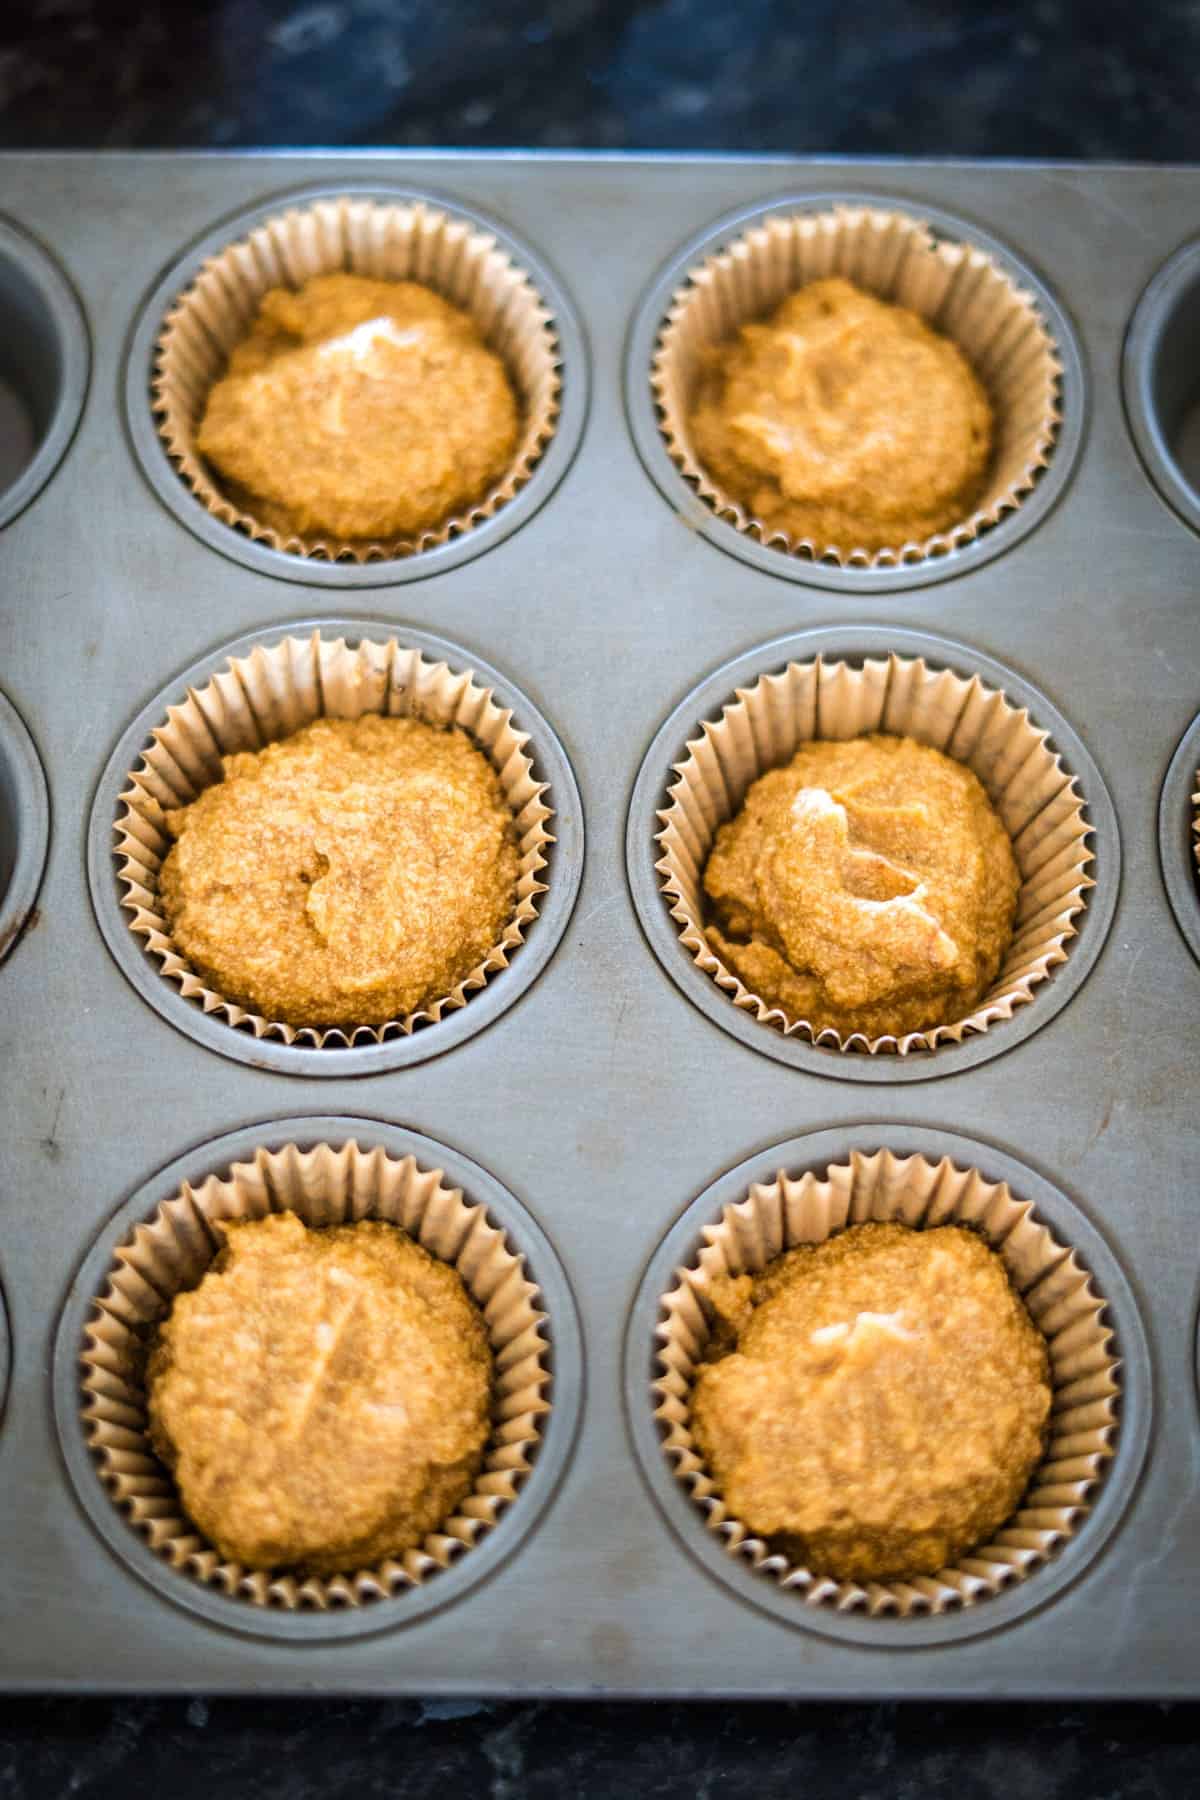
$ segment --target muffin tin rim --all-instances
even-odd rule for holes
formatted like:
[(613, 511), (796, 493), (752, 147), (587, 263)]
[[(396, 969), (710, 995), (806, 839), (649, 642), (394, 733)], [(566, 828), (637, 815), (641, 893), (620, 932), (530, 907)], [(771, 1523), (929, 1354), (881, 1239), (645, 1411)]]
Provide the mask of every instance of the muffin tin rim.
[[(95, 920), (118, 967), (142, 999), (170, 1024), (205, 1047), (241, 1063), (306, 1077), (364, 1076), (414, 1066), (464, 1043), (509, 1009), (545, 971), (563, 938), (578, 898), (585, 857), (585, 825), (579, 789), (566, 750), (544, 714), (509, 677), (459, 643), (394, 619), (316, 615), (256, 628), (201, 656), (172, 678), (138, 712), (119, 737), (96, 784), (88, 815), (86, 845), (88, 886)], [(528, 733), (536, 775), (547, 782), (552, 807), (544, 893), (523, 941), (507, 967), (497, 972), (462, 1006), (430, 1026), (379, 1043), (332, 1049), (295, 1045), (255, 1036), (205, 1012), (165, 977), (130, 926), (113, 860), (113, 825), (122, 792), (154, 728), (178, 698), (256, 645), (314, 632), (352, 642), (394, 638), (480, 677), (503, 707), (511, 707), (516, 728)]]
[[(626, 871), (635, 909), (645, 938), (663, 969), (690, 1002), (739, 1042), (803, 1072), (852, 1081), (891, 1083), (942, 1078), (979, 1065), (1028, 1039), (1065, 1007), (1083, 985), (1101, 955), (1115, 914), (1121, 881), (1121, 843), (1115, 807), (1099, 769), (1080, 738), (1044, 692), (997, 659), (962, 642), (906, 628), (871, 625), (817, 627), (771, 639), (715, 668), (689, 691), (658, 728), (638, 770), (629, 805), (626, 832)], [(1077, 780), (1088, 821), (1093, 880), (1064, 960), (1013, 1015), (958, 1043), (908, 1055), (852, 1053), (815, 1045), (797, 1034), (786, 1036), (741, 1009), (696, 962), (681, 941), (679, 925), (670, 915), (657, 869), (657, 834), (671, 771), (706, 718), (715, 717), (737, 689), (790, 662), (806, 662), (819, 655), (852, 661), (885, 656), (894, 651), (964, 675), (976, 674), (1028, 710)]]
[[(1021, 255), (972, 219), (903, 194), (840, 189), (806, 192), (789, 189), (774, 198), (732, 210), (690, 237), (659, 269), (638, 302), (627, 333), (624, 356), (624, 398), (628, 426), (643, 467), (671, 509), (715, 547), (761, 571), (846, 596), (880, 596), (935, 584), (969, 573), (1017, 544), (1038, 526), (1064, 496), (1078, 465), (1090, 417), (1090, 386), (1083, 349), (1073, 321), (1051, 287)], [(839, 205), (905, 213), (930, 226), (935, 235), (981, 249), (1035, 298), (1062, 364), (1061, 390), (1066, 400), (1049, 464), (1017, 508), (968, 545), (908, 566), (863, 569), (801, 558), (768, 546), (718, 516), (694, 491), (671, 459), (658, 422), (651, 380), (654, 355), (672, 300), (694, 266), (726, 248), (767, 217), (785, 213), (828, 211)]]
[(31, 232), (6, 213), (0, 216), (0, 258), (14, 263), (40, 293), (61, 347), (63, 362), (58, 398), (47, 429), (31, 460), (12, 484), (0, 491), (0, 530), (12, 522), (39, 494), (57, 470), (72, 443), (84, 409), (91, 375), (91, 346), (84, 308), (67, 274), (56, 259)]
[(1156, 269), (1139, 296), (1127, 326), (1121, 350), (1121, 384), (1127, 424), (1143, 469), (1162, 500), (1191, 530), (1200, 532), (1200, 494), (1185, 476), (1159, 424), (1151, 392), (1151, 358), (1159, 336), (1179, 291), (1200, 280), (1200, 237), (1193, 237), (1180, 246)]
[(14, 784), (17, 807), (17, 851), (9, 882), (0, 895), (0, 964), (15, 947), (31, 919), (49, 851), (50, 815), (49, 791), (44, 769), (33, 737), (15, 706), (0, 688), (0, 758), (5, 762)]
[[(435, 188), (373, 181), (352, 181), (342, 184), (328, 182), (285, 189), (225, 216), (186, 243), (142, 296), (123, 352), (121, 383), (125, 428), (142, 474), (165, 507), (192, 535), (230, 559), (263, 574), (308, 586), (349, 590), (406, 584), (459, 566), (513, 534), (549, 499), (572, 464), (582, 439), (590, 406), (590, 356), (581, 318), (560, 278), (540, 254), (492, 215)], [(561, 384), (555, 427), (527, 482), (492, 516), (439, 546), (404, 557), (360, 563), (294, 555), (251, 539), (208, 512), (175, 470), (164, 447), (149, 400), (156, 345), (169, 308), (196, 276), (204, 262), (276, 214), (341, 197), (399, 205), (423, 202), (488, 233), (526, 275), (549, 309), (555, 333)]]
[[(578, 1308), (567, 1272), (548, 1234), (525, 1204), (497, 1177), (465, 1153), (429, 1135), (389, 1122), (351, 1114), (280, 1115), (212, 1137), (181, 1153), (136, 1186), (91, 1237), (75, 1269), (55, 1327), (51, 1370), (52, 1402), (59, 1448), (76, 1498), (93, 1529), (127, 1571), (175, 1605), (243, 1635), (297, 1645), (351, 1641), (413, 1624), (461, 1597), (495, 1573), (528, 1538), (558, 1490), (572, 1454), (582, 1414), (586, 1382), (585, 1354)], [(548, 1327), (552, 1401), (533, 1464), (514, 1501), (478, 1544), (419, 1586), (355, 1610), (287, 1612), (258, 1607), (212, 1590), (163, 1562), (128, 1523), (100, 1481), (84, 1429), (80, 1399), (80, 1352), (84, 1330), (119, 1245), (186, 1181), (196, 1183), (251, 1156), (255, 1149), (351, 1141), (397, 1156), (413, 1155), (422, 1168), (438, 1168), (503, 1230), (540, 1293)]]
[(1158, 843), (1161, 874), (1173, 917), (1192, 955), (1200, 962), (1200, 867), (1194, 850), (1198, 841), (1192, 828), (1200, 813), (1192, 797), (1200, 788), (1200, 713), (1197, 714), (1182, 736), (1171, 759), (1160, 793), (1158, 812)]
[(9, 1386), (13, 1363), (12, 1329), (2, 1280), (0, 1280), (0, 1428), (3, 1428), (9, 1394)]
[[(986, 1140), (935, 1127), (881, 1121), (832, 1127), (795, 1136), (756, 1152), (723, 1172), (686, 1205), (658, 1242), (642, 1272), (626, 1320), (622, 1359), (622, 1394), (627, 1431), (642, 1478), (667, 1525), (703, 1570), (747, 1603), (796, 1628), (865, 1648), (888, 1650), (950, 1646), (1011, 1626), (1059, 1595), (1086, 1572), (1126, 1519), (1148, 1456), (1154, 1400), (1154, 1376), (1149, 1340), (1135, 1293), (1116, 1251), (1082, 1207), (1040, 1171)], [(1121, 1371), (1120, 1413), (1113, 1457), (1102, 1476), (1087, 1518), (1053, 1559), (997, 1595), (940, 1616), (903, 1619), (871, 1618), (810, 1607), (762, 1574), (738, 1562), (707, 1532), (701, 1513), (669, 1465), (654, 1416), (655, 1336), (663, 1299), (679, 1267), (693, 1260), (703, 1241), (702, 1230), (757, 1182), (772, 1181), (782, 1167), (791, 1173), (822, 1169), (856, 1152), (883, 1150), (950, 1160), (1008, 1184), (1016, 1199), (1031, 1201), (1036, 1215), (1066, 1247), (1077, 1250), (1103, 1297), (1114, 1330)]]

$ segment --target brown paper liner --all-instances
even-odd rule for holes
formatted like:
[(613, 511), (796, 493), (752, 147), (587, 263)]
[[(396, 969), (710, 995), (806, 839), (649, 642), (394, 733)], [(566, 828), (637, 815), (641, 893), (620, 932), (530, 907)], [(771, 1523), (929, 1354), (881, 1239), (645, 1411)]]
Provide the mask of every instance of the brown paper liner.
[[(970, 1606), (1031, 1575), (1079, 1529), (1112, 1454), (1118, 1421), (1119, 1367), (1103, 1317), (1104, 1301), (1074, 1251), (1055, 1240), (1027, 1201), (944, 1158), (936, 1165), (917, 1155), (900, 1158), (883, 1150), (828, 1167), (824, 1175), (780, 1173), (773, 1182), (753, 1186), (746, 1198), (704, 1229), (704, 1247), (662, 1300), (653, 1400), (667, 1458), (711, 1530), (732, 1558), (744, 1561), (810, 1606), (904, 1617)], [(790, 1562), (728, 1514), (691, 1433), (690, 1412), (692, 1383), (709, 1337), (713, 1314), (706, 1290), (715, 1275), (756, 1273), (789, 1248), (823, 1241), (846, 1227), (870, 1221), (895, 1221), (920, 1229), (958, 1222), (978, 1229), (1000, 1256), (1048, 1346), (1053, 1397), (1047, 1448), (1017, 1513), (990, 1542), (934, 1576), (884, 1583), (837, 1581)]]
[[(939, 240), (922, 221), (899, 212), (839, 206), (827, 211), (770, 217), (694, 269), (672, 299), (653, 358), (651, 381), (667, 451), (687, 481), (719, 516), (764, 543), (808, 560), (832, 560), (841, 566), (884, 567), (914, 564), (968, 544), (1019, 506), (1051, 459), (1059, 424), (1062, 366), (1052, 337), (1031, 297), (979, 248)], [(995, 444), (983, 492), (970, 516), (925, 540), (874, 551), (850, 544), (832, 546), (771, 531), (715, 483), (694, 453), (688, 421), (705, 350), (732, 338), (743, 324), (767, 316), (790, 294), (816, 279), (840, 275), (882, 298), (910, 309), (958, 343), (987, 391), (995, 416)]]
[[(528, 480), (554, 432), (559, 408), (561, 358), (550, 312), (529, 278), (487, 232), (426, 203), (390, 204), (342, 196), (272, 216), (206, 263), (166, 317), (156, 348), (152, 390), (153, 411), (169, 457), (198, 500), (222, 522), (277, 550), (299, 555), (364, 562), (404, 557), (445, 543), (495, 514)], [(475, 506), (412, 538), (368, 542), (281, 534), (230, 499), (194, 446), (209, 391), (224, 371), (231, 349), (247, 335), (263, 296), (274, 286), (297, 287), (314, 276), (346, 270), (376, 279), (420, 281), (472, 316), (488, 346), (503, 359), (521, 406), (522, 420), (518, 449), (507, 473)]]
[[(1032, 1000), (1037, 987), (1066, 956), (1093, 881), (1086, 870), (1093, 858), (1082, 796), (1045, 732), (1036, 729), (1028, 713), (979, 681), (894, 655), (856, 665), (820, 658), (763, 676), (724, 706), (720, 720), (705, 720), (674, 769), (656, 840), (662, 853), (655, 867), (685, 948), (737, 1005), (786, 1035), (801, 1034), (811, 1041), (841, 1050), (908, 1053), (978, 1034)], [(1021, 880), (1012, 941), (990, 992), (967, 1018), (901, 1036), (841, 1036), (832, 1026), (817, 1034), (809, 1021), (793, 1019), (748, 990), (717, 956), (705, 934), (704, 870), (718, 827), (740, 809), (750, 784), (766, 770), (786, 764), (804, 743), (815, 738), (845, 740), (872, 731), (912, 737), (964, 762), (978, 776), (1010, 835)]]
[[(204, 1585), (257, 1605), (289, 1610), (360, 1606), (419, 1585), (479, 1542), (516, 1497), (530, 1469), (550, 1406), (547, 1325), (538, 1290), (501, 1231), (437, 1170), (350, 1142), (341, 1147), (262, 1149), (221, 1176), (213, 1174), (197, 1187), (186, 1184), (119, 1248), (85, 1334), (81, 1379), (84, 1426), (101, 1481), (129, 1524), (165, 1562)], [(457, 1512), (419, 1546), (372, 1568), (321, 1578), (253, 1570), (222, 1558), (186, 1518), (174, 1483), (153, 1451), (148, 1434), (144, 1372), (148, 1342), (178, 1293), (195, 1287), (222, 1246), (221, 1222), (256, 1218), (290, 1209), (314, 1229), (374, 1218), (399, 1226), (434, 1256), (456, 1268), (483, 1315), (495, 1359), (493, 1431), (476, 1484)]]
[[(537, 913), (554, 819), (527, 748), (529, 740), (468, 669), (457, 673), (393, 639), (352, 645), (314, 633), (307, 639), (290, 637), (237, 658), (179, 705), (171, 706), (124, 790), (114, 828), (114, 850), (130, 925), (184, 996), (233, 1025), (290, 1044), (335, 1046), (382, 1041), (432, 1023), (462, 1005), (508, 962)], [(355, 719), (368, 713), (414, 716), (436, 726), (458, 726), (467, 731), (492, 762), (514, 817), (519, 859), (515, 910), (497, 946), (449, 993), (421, 1010), (379, 1026), (318, 1030), (252, 1014), (210, 989), (175, 950), (158, 893), (158, 874), (172, 843), (163, 811), (187, 804), (222, 774), (220, 757), (287, 736), (321, 716)]]

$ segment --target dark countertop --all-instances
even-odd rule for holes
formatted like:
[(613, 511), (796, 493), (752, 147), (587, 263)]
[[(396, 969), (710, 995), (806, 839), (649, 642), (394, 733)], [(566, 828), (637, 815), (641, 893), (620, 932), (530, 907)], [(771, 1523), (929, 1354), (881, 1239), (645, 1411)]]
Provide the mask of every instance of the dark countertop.
[(1196, 153), (1196, 76), (1200, 13), (1188, 0), (1092, 0), (1085, 10), (1064, 0), (1015, 0), (980, 8), (947, 0), (805, 0), (560, 0), (552, 6), (529, 0), (195, 0), (20, 0), (0, 15), (0, 144), (10, 147), (106, 147), (438, 145), (680, 149), (1191, 160)]
[[(1185, 0), (1095, 0), (1085, 9), (1054, 0), (973, 9), (939, 0), (807, 0), (562, 0), (552, 7), (525, 0), (328, 0), (290, 5), (281, 0), (26, 0), (0, 16), (0, 148), (425, 145), (689, 149), (1191, 161), (1196, 156), (1200, 7)], [(0, 1797), (15, 1800), (170, 1792), (175, 1796), (408, 1797), (475, 1792), (500, 1800), (568, 1794), (831, 1799), (970, 1800), (1166, 1800), (1200, 1791), (1200, 1707), (575, 1705), (463, 1702), (66, 1700), (0, 1701)]]
[(174, 1800), (300, 1800), (421, 1800), (469, 1794), (496, 1800), (570, 1800), (583, 1795), (633, 1800), (964, 1800), (1183, 1800), (1200, 1790), (1196, 1710), (1186, 1706), (1094, 1708), (669, 1704), (495, 1704), (466, 1701), (211, 1701), (27, 1700), (0, 1705), (0, 1794), (7, 1800), (129, 1800), (138, 1795), (170, 1794)]

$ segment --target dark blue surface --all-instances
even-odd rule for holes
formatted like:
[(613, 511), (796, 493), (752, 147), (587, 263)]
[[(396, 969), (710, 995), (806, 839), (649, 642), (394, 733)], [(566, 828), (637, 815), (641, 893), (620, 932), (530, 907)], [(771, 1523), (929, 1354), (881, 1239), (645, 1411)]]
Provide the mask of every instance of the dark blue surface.
[[(332, 0), (291, 6), (279, 0), (10, 0), (0, 11), (0, 146), (41, 148), (423, 145), (692, 149), (1194, 161), (1200, 144), (1200, 3), (1045, 0), (983, 8), (910, 0), (738, 0), (566, 0), (552, 7), (512, 0)], [(1186, 1706), (1133, 1708), (510, 1705), (451, 1702), (40, 1700), (0, 1702), (1, 1800), (253, 1797), (489, 1796), (491, 1800), (553, 1800), (577, 1794), (735, 1800), (1169, 1800), (1200, 1794), (1200, 1710)]]
[(8, 146), (440, 145), (695, 149), (1192, 160), (1198, 151), (1196, 74), (1200, 66), (1200, 9), (1189, 0), (1038, 0), (977, 7), (937, 0), (667, 0), (564, 0), (550, 6), (526, 0), (208, 0), (10, 0), (0, 11), (0, 142)]
[(467, 1701), (394, 1702), (196, 1701), (27, 1701), (0, 1708), (0, 1794), (7, 1800), (140, 1800), (144, 1796), (188, 1800), (455, 1800), (575, 1800), (576, 1795), (638, 1800), (1114, 1800), (1190, 1800), (1200, 1789), (1194, 1712), (1186, 1707), (1037, 1708), (743, 1705), (488, 1705)]

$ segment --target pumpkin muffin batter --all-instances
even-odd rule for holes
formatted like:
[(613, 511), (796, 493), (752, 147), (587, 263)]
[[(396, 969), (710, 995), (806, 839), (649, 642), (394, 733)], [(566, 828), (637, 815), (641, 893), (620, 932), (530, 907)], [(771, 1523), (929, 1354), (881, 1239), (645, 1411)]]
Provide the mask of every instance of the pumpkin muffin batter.
[(295, 292), (278, 287), (265, 294), (250, 334), (230, 355), (228, 370), (209, 395), (196, 440), (198, 450), (230, 485), (231, 496), (251, 514), (282, 533), (328, 533), (345, 542), (414, 537), (480, 501), (510, 466), (517, 444), (519, 407), (504, 365), (485, 345), (471, 317), (419, 283), (378, 281), (345, 272), (314, 277)]
[(817, 551), (896, 548), (922, 542), (968, 517), (981, 491), (992, 446), (992, 410), (981, 384), (958, 347), (912, 312), (870, 296), (839, 276), (813, 282), (785, 299), (766, 321), (743, 326), (734, 340), (709, 350), (689, 422), (695, 453), (716, 483), (770, 532), (812, 542)]
[(253, 1568), (291, 1567), (312, 1574), (349, 1573), (415, 1546), (451, 1516), (473, 1485), (490, 1432), (492, 1355), (482, 1317), (457, 1274), (391, 1225), (371, 1221), (312, 1232), (291, 1212), (223, 1227), (227, 1244), (195, 1290), (178, 1296), (156, 1339), (148, 1365), (148, 1405), (152, 1442), (173, 1474), (189, 1518), (226, 1558)]
[(518, 862), (513, 816), (491, 763), (460, 729), (440, 730), (416, 719), (367, 715), (355, 720), (323, 718), (261, 751), (224, 756), (224, 778), (165, 819), (175, 841), (162, 866), (158, 889), (175, 948), (223, 999), (294, 1026), (369, 1026), (400, 1018), (451, 992), (496, 946), (514, 910)]
[(1011, 938), (1020, 880), (1009, 836), (972, 770), (913, 739), (874, 734), (849, 741), (810, 741), (785, 767), (769, 771), (750, 786), (741, 811), (719, 828), (703, 877), (714, 915), (706, 934), (717, 957), (766, 1003), (820, 1031), (899, 1036), (965, 1018), (991, 986)]
[(832, 1578), (860, 1581), (899, 1579), (936, 1573), (993, 1536), (1015, 1510), (1043, 1453), (1051, 1404), (1048, 1351), (997, 1255), (971, 1230), (956, 1226), (920, 1231), (896, 1224), (867, 1224), (783, 1255), (758, 1276), (714, 1279), (711, 1295), (718, 1319), (713, 1360), (698, 1371), (691, 1408), (694, 1433), (730, 1513), (791, 1560)]

